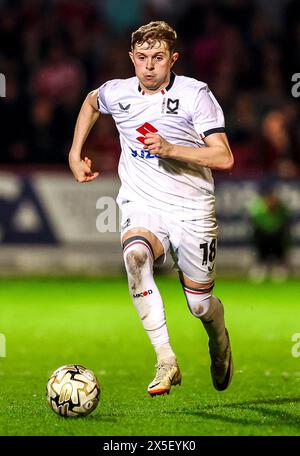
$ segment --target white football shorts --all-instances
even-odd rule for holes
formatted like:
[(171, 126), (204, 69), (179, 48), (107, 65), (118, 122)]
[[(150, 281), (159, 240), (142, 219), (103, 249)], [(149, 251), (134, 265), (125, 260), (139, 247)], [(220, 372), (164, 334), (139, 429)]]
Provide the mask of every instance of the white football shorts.
[(139, 227), (146, 229), (151, 232), (159, 239), (163, 246), (164, 250), (163, 258), (158, 259), (164, 262), (169, 249), (174, 261), (174, 267), (179, 271), (183, 272), (187, 277), (196, 282), (203, 283), (209, 283), (213, 281), (215, 277), (218, 229), (214, 212), (208, 221), (206, 218), (205, 223), (199, 216), (199, 211), (194, 211), (196, 216), (192, 219), (190, 210), (187, 218), (185, 212), (182, 213), (182, 217), (174, 216), (167, 212), (159, 211), (155, 208), (150, 207), (143, 203), (128, 201), (121, 204), (121, 239), (128, 230)]

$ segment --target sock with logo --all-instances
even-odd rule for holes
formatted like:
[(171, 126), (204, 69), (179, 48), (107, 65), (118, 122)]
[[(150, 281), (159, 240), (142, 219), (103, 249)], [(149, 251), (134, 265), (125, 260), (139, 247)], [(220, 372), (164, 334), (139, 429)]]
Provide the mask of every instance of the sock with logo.
[(170, 345), (164, 306), (160, 293), (155, 283), (153, 275), (153, 263), (154, 259), (151, 245), (147, 239), (140, 236), (134, 236), (123, 243), (124, 260), (128, 278), (129, 290), (138, 313), (144, 328), (145, 329), (156, 352), (158, 362), (168, 358), (175, 358), (175, 355)]

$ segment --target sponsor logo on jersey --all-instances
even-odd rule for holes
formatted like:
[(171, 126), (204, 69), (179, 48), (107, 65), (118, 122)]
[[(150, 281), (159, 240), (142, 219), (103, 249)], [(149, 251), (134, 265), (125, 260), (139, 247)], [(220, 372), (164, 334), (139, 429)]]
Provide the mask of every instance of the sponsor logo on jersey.
[(120, 110), (128, 113), (130, 108), (131, 104), (126, 105), (126, 106), (119, 102), (118, 105), (119, 103)]
[(136, 298), (140, 297), (144, 297), (153, 293), (153, 290), (149, 289), (151, 290), (147, 290), (140, 293), (133, 294), (133, 297)]
[(137, 140), (143, 144), (144, 144), (145, 139), (145, 135), (148, 133), (155, 133), (159, 131), (154, 127), (154, 126), (147, 122), (146, 121), (143, 125), (136, 129), (136, 131), (143, 135), (136, 138)]
[(122, 226), (122, 230), (123, 230), (128, 227), (131, 223), (130, 217), (129, 219), (128, 217), (127, 220), (125, 222)]
[(134, 158), (138, 157), (144, 159), (150, 159), (158, 157), (158, 156), (156, 153), (155, 155), (151, 153), (151, 151), (147, 149), (137, 150), (135, 150), (131, 149), (131, 154)]

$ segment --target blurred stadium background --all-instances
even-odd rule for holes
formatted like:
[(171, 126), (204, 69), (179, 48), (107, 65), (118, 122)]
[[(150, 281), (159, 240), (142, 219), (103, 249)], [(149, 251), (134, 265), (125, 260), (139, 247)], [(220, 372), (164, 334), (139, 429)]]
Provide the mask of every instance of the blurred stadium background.
[[(6, 96), (0, 99), (1, 128), (0, 147), (0, 274), (87, 274), (118, 273), (123, 269), (118, 228), (118, 213), (112, 199), (116, 196), (119, 185), (117, 167), (120, 150), (116, 130), (110, 116), (102, 116), (89, 137), (85, 150), (94, 163), (94, 170), (101, 170), (101, 177), (90, 185), (81, 185), (75, 182), (68, 168), (67, 157), (77, 114), (86, 94), (108, 79), (132, 77), (133, 70), (128, 54), (131, 32), (143, 23), (157, 19), (167, 20), (178, 32), (181, 56), (175, 71), (207, 82), (224, 109), (227, 131), (236, 159), (234, 170), (229, 173), (215, 172), (218, 217), (220, 228), (220, 244), (218, 260), (219, 274), (245, 275), (255, 255), (251, 245), (251, 230), (246, 207), (264, 182), (272, 181), (292, 216), (290, 262), (295, 275), (300, 263), (300, 158), (299, 99), (292, 95), (292, 76), (300, 70), (300, 3), (295, 0), (201, 0), (188, 0), (181, 2), (174, 0), (9, 0), (0, 0), (0, 72), (6, 77)], [(114, 210), (117, 222), (115, 229), (111, 222)], [(170, 262), (163, 269), (169, 270)]]

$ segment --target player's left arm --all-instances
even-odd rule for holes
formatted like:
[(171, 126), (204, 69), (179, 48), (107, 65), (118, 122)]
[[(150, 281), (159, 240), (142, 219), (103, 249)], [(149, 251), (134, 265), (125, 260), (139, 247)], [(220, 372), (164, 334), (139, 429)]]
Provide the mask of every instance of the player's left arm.
[(144, 143), (151, 152), (163, 158), (170, 158), (189, 163), (214, 169), (224, 170), (228, 170), (232, 169), (234, 162), (234, 158), (228, 140), (226, 133), (220, 132), (215, 132), (204, 138), (204, 141), (207, 147), (191, 147), (172, 144), (156, 133), (148, 133), (146, 134)]

